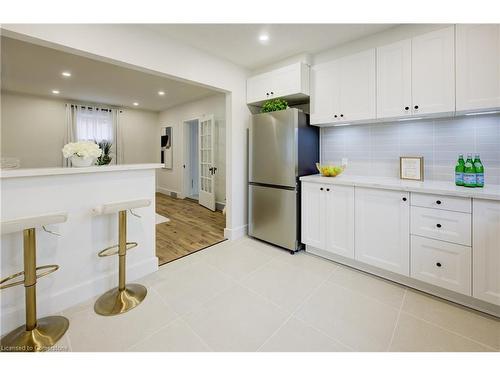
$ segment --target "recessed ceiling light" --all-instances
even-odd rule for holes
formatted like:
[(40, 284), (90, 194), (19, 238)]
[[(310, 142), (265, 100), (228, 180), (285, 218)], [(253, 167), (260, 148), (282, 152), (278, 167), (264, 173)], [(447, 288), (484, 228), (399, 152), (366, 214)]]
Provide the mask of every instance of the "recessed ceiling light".
[(137, 102), (133, 102), (133, 103), (134, 106), (138, 106), (140, 104)]
[(163, 91), (158, 91), (158, 95), (163, 96), (165, 95), (165, 92)]
[(259, 41), (263, 42), (267, 42), (269, 40), (269, 36), (266, 34), (261, 34), (259, 37)]
[(57, 95), (58, 93), (59, 95), (60, 91), (56, 89), (52, 90), (52, 93)]
[(63, 75), (61, 76), (67, 77), (71, 77), (72, 74), (70, 73), (71, 72), (65, 71), (61, 73)]

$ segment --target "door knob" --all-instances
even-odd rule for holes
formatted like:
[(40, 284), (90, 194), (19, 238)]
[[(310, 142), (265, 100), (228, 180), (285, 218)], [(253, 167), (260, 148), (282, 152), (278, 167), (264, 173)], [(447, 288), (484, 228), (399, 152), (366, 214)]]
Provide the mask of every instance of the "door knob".
[(438, 228), (441, 228), (442, 226), (442, 225), (438, 223), (439, 224), (436, 224), (437, 229)]
[(335, 115), (334, 114), (334, 118), (337, 118), (339, 116)]
[(324, 190), (321, 186), (320, 190), (323, 191)]
[(419, 107), (420, 106), (416, 105), (415, 104), (414, 109), (418, 109)]
[(408, 110), (409, 110), (409, 107), (407, 106), (403, 109)]
[(436, 204), (440, 205), (442, 203), (439, 199), (438, 201), (437, 199)]
[(437, 267), (441, 267), (443, 265), (439, 262), (437, 262), (436, 265)]
[(406, 202), (408, 200), (406, 199), (408, 198), (404, 197), (401, 199)]

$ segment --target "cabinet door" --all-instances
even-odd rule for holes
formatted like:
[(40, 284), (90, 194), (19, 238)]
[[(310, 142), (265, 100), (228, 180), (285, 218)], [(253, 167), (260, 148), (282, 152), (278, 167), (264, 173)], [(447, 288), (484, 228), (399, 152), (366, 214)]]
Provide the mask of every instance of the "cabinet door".
[(325, 240), (325, 250), (349, 258), (354, 258), (354, 187), (348, 186), (343, 186), (334, 185), (325, 187), (325, 202), (324, 206), (325, 214), (324, 236)]
[(248, 78), (247, 83), (247, 103), (253, 103), (268, 99), (270, 95), (270, 87), (271, 81), (270, 83), (271, 78), (269, 73), (265, 73)]
[(311, 68), (311, 86), (310, 109), (310, 124), (321, 124), (336, 122), (335, 114), (340, 117), (339, 98), (339, 65), (338, 61), (335, 61), (317, 65)]
[(409, 200), (406, 192), (364, 188), (355, 188), (355, 259), (368, 264), (409, 277)]
[(412, 98), (411, 97), (411, 40), (408, 39), (389, 45), (377, 48), (377, 118), (405, 117), (411, 115)]
[(500, 201), (491, 201), (474, 199), (473, 204), (473, 297), (498, 305), (500, 305)]
[(343, 122), (355, 121), (376, 118), (376, 69), (375, 48), (345, 57), (340, 60), (340, 68), (341, 72), (340, 77), (340, 121)]
[(456, 66), (457, 70), (456, 74), (457, 96), (456, 101), (457, 111), (464, 111), (496, 108), (500, 107), (500, 25), (496, 24), (482, 24), (480, 25), (468, 24), (457, 25), (456, 34)]
[(270, 97), (275, 98), (291, 95), (295, 94), (302, 93), (301, 76), (301, 63), (298, 63), (273, 71), (270, 84)]
[(450, 27), (442, 29), (416, 37), (412, 39), (412, 94), (413, 114), (427, 114), (447, 112), (453, 112), (455, 109), (455, 80), (454, 45), (454, 27)]
[(324, 242), (323, 238), (325, 218), (324, 215), (324, 187), (318, 184), (304, 182), (302, 183), (301, 204), (301, 241), (305, 244), (317, 248), (324, 249)]

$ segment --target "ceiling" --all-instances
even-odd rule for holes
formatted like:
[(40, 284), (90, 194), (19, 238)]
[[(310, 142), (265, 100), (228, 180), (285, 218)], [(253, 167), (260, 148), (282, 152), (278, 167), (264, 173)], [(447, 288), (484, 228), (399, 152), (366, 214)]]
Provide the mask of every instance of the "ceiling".
[[(230, 61), (248, 69), (256, 69), (296, 55), (307, 53), (311, 54), (341, 45), (341, 44), (379, 32), (395, 26), (394, 24), (274, 24), (270, 25), (262, 24), (156, 24), (143, 26), (176, 40)], [(259, 36), (264, 33), (270, 37), (266, 43), (259, 42)]]
[[(164, 110), (177, 105), (202, 98), (217, 93), (212, 90), (191, 84), (126, 68), (111, 64), (5, 37), (1, 37), (1, 88), (4, 90), (40, 96), (47, 96), (60, 99), (82, 101), (90, 104), (97, 103), (156, 111)], [(63, 70), (71, 73), (71, 77), (62, 77)], [(61, 94), (55, 95), (51, 92), (55, 89), (59, 90)], [(158, 91), (165, 91), (165, 96), (158, 95)], [(134, 101), (140, 104), (133, 107)]]

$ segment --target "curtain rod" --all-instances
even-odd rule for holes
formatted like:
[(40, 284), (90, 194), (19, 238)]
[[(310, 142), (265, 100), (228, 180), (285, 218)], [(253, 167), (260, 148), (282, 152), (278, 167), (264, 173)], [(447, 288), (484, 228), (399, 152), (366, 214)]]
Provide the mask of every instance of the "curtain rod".
[[(77, 107), (84, 108), (89, 110), (93, 110), (96, 109), (101, 111), (110, 112), (112, 111), (112, 109), (106, 108), (102, 108), (97, 106), (95, 107), (85, 105), (71, 104), (70, 103), (71, 107), (79, 108)], [(117, 111), (119, 111), (120, 113), (124, 112), (120, 109), (117, 109)]]

